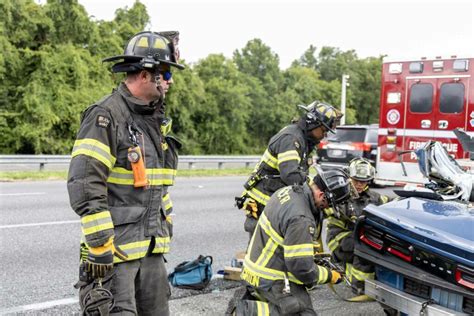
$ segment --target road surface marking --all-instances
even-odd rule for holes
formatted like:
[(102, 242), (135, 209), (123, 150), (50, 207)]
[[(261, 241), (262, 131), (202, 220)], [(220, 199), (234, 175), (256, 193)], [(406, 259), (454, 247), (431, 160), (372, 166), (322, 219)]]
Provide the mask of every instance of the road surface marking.
[(10, 314), (15, 313), (19, 313), (27, 311), (38, 310), (42, 310), (50, 308), (57, 306), (64, 305), (77, 304), (78, 302), (78, 298), (76, 297), (71, 297), (71, 298), (49, 301), (38, 303), (26, 305), (5, 309), (0, 310), (0, 315)]
[(38, 226), (56, 225), (67, 224), (80, 223), (80, 220), (71, 220), (69, 221), (58, 221), (50, 222), (34, 223), (22, 224), (4, 225), (0, 226), (0, 229), (9, 228), (31, 227)]
[(47, 193), (45, 192), (31, 192), (29, 193), (6, 193), (0, 194), (0, 196), (16, 196), (33, 195), (44, 195)]

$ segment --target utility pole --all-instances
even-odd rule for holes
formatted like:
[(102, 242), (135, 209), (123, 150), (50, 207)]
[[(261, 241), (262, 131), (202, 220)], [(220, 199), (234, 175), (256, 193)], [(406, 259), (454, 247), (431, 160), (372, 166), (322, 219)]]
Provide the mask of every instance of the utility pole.
[(349, 86), (348, 79), (349, 81), (350, 77), (351, 76), (344, 74), (342, 76), (341, 99), (341, 111), (344, 115), (341, 119), (341, 125), (345, 125), (346, 103), (346, 87)]

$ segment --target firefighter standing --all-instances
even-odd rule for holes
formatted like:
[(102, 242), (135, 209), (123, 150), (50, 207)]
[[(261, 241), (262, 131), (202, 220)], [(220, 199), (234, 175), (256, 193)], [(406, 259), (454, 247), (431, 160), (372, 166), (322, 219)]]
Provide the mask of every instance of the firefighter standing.
[(246, 219), (244, 227), (251, 237), (256, 226), (259, 216), (273, 193), (284, 186), (296, 184), (303, 184), (306, 180), (309, 166), (308, 161), (308, 155), (314, 148), (329, 132), (333, 132), (340, 113), (333, 106), (316, 101), (307, 106), (301, 106), (305, 111), (304, 115), (295, 123), (285, 127), (270, 139), (269, 144), (260, 161), (256, 166), (251, 176), (244, 185), (245, 190), (241, 197), (236, 198), (237, 206), (246, 211)]
[(126, 79), (112, 93), (88, 108), (82, 115), (80, 128), (74, 145), (67, 183), (71, 206), (81, 218), (82, 231), (80, 277), (77, 285), (80, 289), (80, 301), (83, 312), (88, 315), (93, 313), (112, 314), (169, 315), (168, 300), (170, 294), (163, 254), (169, 252), (171, 224), (167, 219), (171, 204), (165, 188), (173, 183), (177, 161), (176, 142), (165, 138), (163, 131), (164, 123), (164, 98), (172, 82), (171, 67), (184, 68), (178, 61), (178, 32), (141, 32), (130, 38), (123, 55), (108, 58), (103, 61), (115, 61), (112, 72), (126, 72)]
[(369, 204), (381, 205), (389, 201), (388, 197), (380, 194), (369, 189), (369, 185), (375, 175), (375, 169), (367, 159), (361, 158), (354, 158), (349, 165), (349, 169), (350, 179), (358, 194), (357, 198), (353, 198), (339, 208), (339, 215), (335, 215), (331, 208), (326, 210), (328, 231), (327, 238), (327, 243), (332, 255), (335, 260), (344, 264), (347, 278), (351, 281), (354, 293), (360, 294), (364, 294), (364, 279), (374, 279), (374, 267), (363, 259), (354, 255), (354, 240), (353, 233), (355, 220), (361, 215), (364, 208)]
[(317, 284), (338, 283), (342, 280), (339, 272), (314, 264), (314, 240), (319, 238), (320, 226), (324, 209), (329, 205), (333, 207), (349, 198), (350, 194), (349, 181), (347, 175), (339, 170), (330, 170), (325, 172), (319, 172), (310, 184), (287, 186), (279, 190), (272, 195), (258, 221), (257, 226), (250, 242), (244, 262), (241, 278), (246, 283), (248, 291), (245, 298), (237, 302), (237, 315), (269, 315), (258, 311), (266, 311), (278, 315), (316, 315), (307, 289)]

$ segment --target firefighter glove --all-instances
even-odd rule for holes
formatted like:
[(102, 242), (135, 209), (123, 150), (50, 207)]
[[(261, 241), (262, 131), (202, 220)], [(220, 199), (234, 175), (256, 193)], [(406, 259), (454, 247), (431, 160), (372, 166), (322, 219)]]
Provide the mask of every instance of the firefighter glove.
[(331, 270), (331, 276), (330, 283), (333, 284), (338, 284), (342, 281), (342, 277), (340, 273), (335, 270)]
[(249, 217), (253, 217), (256, 219), (260, 218), (259, 217), (258, 210), (257, 202), (252, 199), (248, 199), (245, 203), (244, 205), (246, 212)]
[(105, 277), (106, 273), (113, 268), (113, 260), (115, 255), (122, 260), (126, 260), (128, 256), (124, 253), (117, 247), (114, 246), (113, 241), (113, 237), (109, 237), (111, 238), (103, 245), (98, 247), (90, 247), (86, 260), (86, 271), (91, 274), (93, 279), (101, 278)]

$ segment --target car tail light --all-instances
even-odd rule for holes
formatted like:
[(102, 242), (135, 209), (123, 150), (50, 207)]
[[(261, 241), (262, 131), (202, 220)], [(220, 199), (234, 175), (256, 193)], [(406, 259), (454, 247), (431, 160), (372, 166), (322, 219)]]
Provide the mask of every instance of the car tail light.
[(397, 257), (407, 262), (412, 262), (413, 258), (412, 254), (414, 250), (412, 246), (407, 243), (400, 240), (392, 236), (388, 235), (387, 234), (386, 239), (389, 244), (387, 251), (388, 252)]
[(412, 261), (412, 257), (411, 254), (406, 254), (398, 249), (394, 247), (388, 247), (387, 250), (390, 253), (404, 260), (405, 261), (410, 262)]
[(365, 151), (370, 151), (371, 149), (371, 144), (369, 143), (351, 143), (352, 147), (356, 150)]
[(327, 141), (320, 141), (319, 146), (318, 144), (319, 149), (326, 149), (329, 142)]
[(380, 250), (383, 248), (382, 233), (372, 228), (369, 228), (369, 226), (365, 226), (360, 229), (359, 234), (359, 239), (364, 243), (375, 249)]
[(455, 271), (455, 279), (457, 283), (472, 290), (474, 290), (474, 270), (470, 268), (463, 266), (458, 266)]

